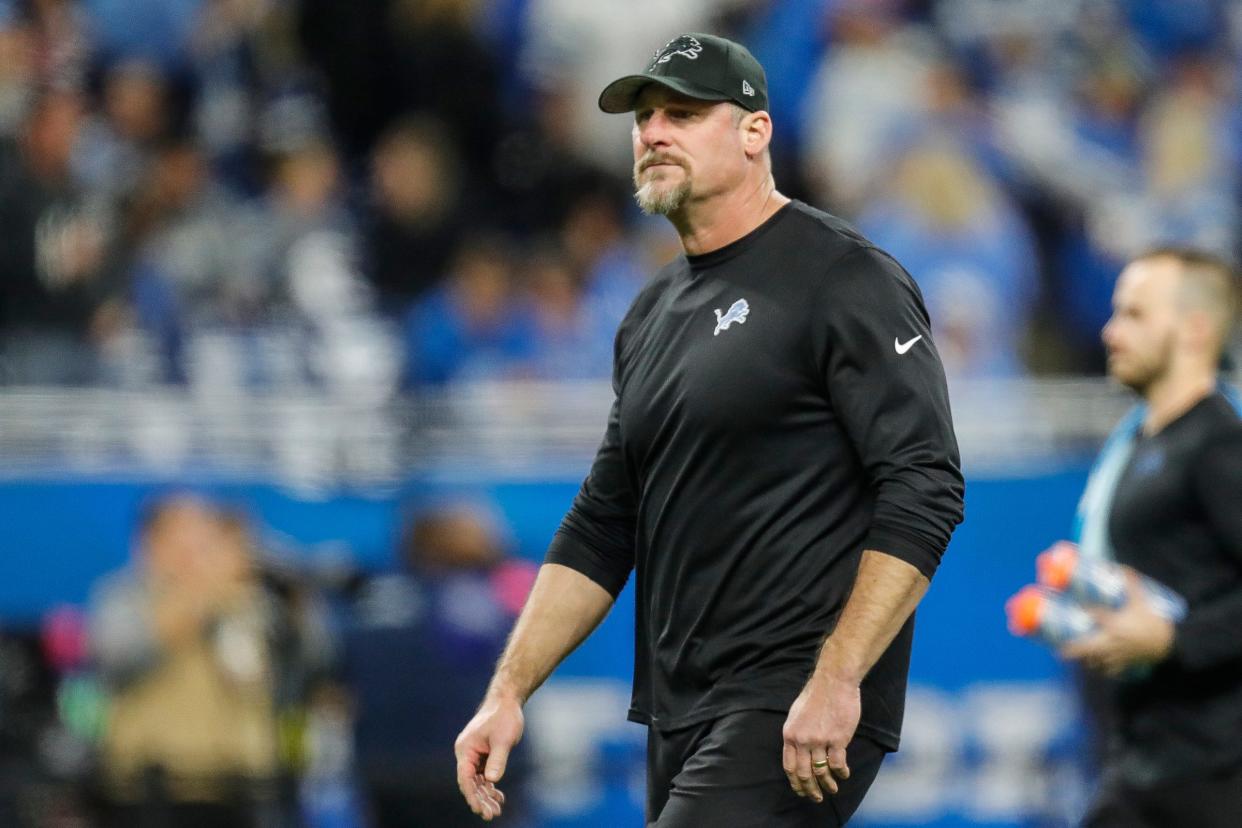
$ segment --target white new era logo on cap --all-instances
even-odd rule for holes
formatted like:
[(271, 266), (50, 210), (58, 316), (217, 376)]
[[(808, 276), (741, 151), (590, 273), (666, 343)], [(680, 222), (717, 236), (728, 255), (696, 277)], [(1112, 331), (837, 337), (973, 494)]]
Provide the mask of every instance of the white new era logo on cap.
[(745, 80), (743, 80), (742, 85), (742, 90), (745, 95), (749, 96), (753, 96), (755, 93), (753, 87)]

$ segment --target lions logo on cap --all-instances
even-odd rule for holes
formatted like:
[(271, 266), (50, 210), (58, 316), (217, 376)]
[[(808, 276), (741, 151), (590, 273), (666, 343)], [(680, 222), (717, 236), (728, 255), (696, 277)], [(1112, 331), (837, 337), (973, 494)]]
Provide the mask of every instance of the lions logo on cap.
[(669, 62), (676, 54), (691, 60), (696, 60), (703, 48), (700, 42), (695, 37), (684, 35), (670, 41), (664, 48), (656, 52), (652, 67)]

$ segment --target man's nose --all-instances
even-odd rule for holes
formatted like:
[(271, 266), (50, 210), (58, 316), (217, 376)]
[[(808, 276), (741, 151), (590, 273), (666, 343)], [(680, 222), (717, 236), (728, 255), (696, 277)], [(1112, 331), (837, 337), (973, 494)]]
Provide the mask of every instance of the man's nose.
[(1111, 345), (1111, 341), (1113, 337), (1115, 328), (1114, 324), (1114, 320), (1111, 316), (1101, 330), (1101, 340), (1106, 346)]
[(666, 117), (657, 110), (650, 115), (639, 127), (639, 137), (642, 144), (647, 147), (656, 147), (668, 145), (668, 122)]

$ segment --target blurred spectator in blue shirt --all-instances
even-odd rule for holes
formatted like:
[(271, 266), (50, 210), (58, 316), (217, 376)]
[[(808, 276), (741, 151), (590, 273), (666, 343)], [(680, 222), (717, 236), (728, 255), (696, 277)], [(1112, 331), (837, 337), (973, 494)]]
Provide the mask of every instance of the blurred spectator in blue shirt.
[(550, 380), (565, 380), (608, 377), (611, 373), (615, 327), (596, 321), (585, 301), (583, 286), (565, 258), (553, 250), (538, 252), (528, 260), (525, 270), (525, 287), (531, 303), (534, 338), (531, 360), (530, 376)]
[(457, 380), (505, 378), (525, 373), (533, 348), (533, 329), (529, 306), (514, 289), (512, 255), (497, 241), (477, 237), (464, 242), (456, 253), (447, 282), (414, 305), (406, 317), (404, 333), (406, 363), (404, 375), (406, 388), (443, 384)]
[(170, 107), (170, 89), (166, 78), (156, 65), (138, 59), (112, 64), (106, 71), (102, 83), (102, 112), (88, 121), (74, 155), (75, 174), (90, 188), (117, 202), (132, 196), (155, 152), (156, 147), (172, 132), (174, 114)]
[(1111, 290), (1115, 273), (1129, 259), (1156, 244), (1188, 244), (1228, 256), (1234, 253), (1240, 216), (1237, 198), (1239, 181), (1237, 136), (1232, 133), (1238, 111), (1226, 95), (1228, 84), (1222, 67), (1205, 57), (1182, 62), (1165, 90), (1154, 96), (1137, 120), (1135, 144), (1139, 157), (1112, 186), (1097, 188), (1084, 203), (1082, 225), (1067, 227), (1060, 250), (1064, 276), (1058, 299), (1071, 335), (1081, 349), (1101, 359), (1097, 332), (1111, 312)]
[(1242, 138), (1234, 131), (1238, 123), (1239, 105), (1230, 98), (1232, 84), (1222, 65), (1205, 58), (1185, 60), (1173, 74), (1171, 83), (1151, 101), (1142, 124), (1144, 190), (1139, 202), (1150, 230), (1143, 235), (1160, 243), (1174, 242), (1226, 253), (1235, 242), (1241, 218), (1237, 201)]
[(1024, 374), (1021, 351), (1038, 289), (1035, 251), (1028, 227), (1018, 211), (976, 160), (953, 141), (928, 137), (915, 144), (898, 162), (886, 197), (876, 201), (860, 219), (862, 232), (898, 259), (917, 281), (925, 297), (937, 343), (949, 378), (1009, 377)]
[(648, 273), (654, 271), (639, 256), (622, 220), (619, 197), (611, 190), (603, 187), (585, 192), (573, 201), (561, 226), (560, 241), (569, 263), (582, 283), (589, 322), (597, 335), (611, 341), (622, 319), (645, 282)]
[(254, 125), (265, 97), (295, 85), (304, 70), (292, 47), (294, 22), (284, 5), (261, 0), (203, 0), (197, 14), (190, 52), (194, 105), (190, 120), (192, 131), (204, 153), (219, 184), (239, 196), (258, 197), (262, 188), (259, 153), (254, 145)]
[[(483, 692), (510, 629), (534, 581), (535, 565), (507, 558), (507, 534), (491, 510), (476, 502), (457, 500), (425, 507), (406, 524), (399, 552), (399, 571), (376, 577), (362, 589), (356, 601), (343, 650), (343, 677), (354, 698), (356, 763), (367, 792), (374, 828), (456, 828), (477, 825), (477, 819), (461, 800), (450, 766), (445, 765), (444, 746), (455, 739), (457, 722), (472, 715), (477, 697)], [(511, 756), (507, 776), (518, 783), (506, 803), (505, 824), (529, 825), (521, 784), (529, 766), (523, 749)]]
[(135, 342), (114, 344), (105, 354), (105, 368), (110, 383), (132, 386), (144, 382), (180, 382), (186, 380), (185, 340), (189, 331), (239, 323), (238, 275), (247, 272), (239, 241), (249, 229), (243, 219), (242, 204), (212, 178), (201, 149), (188, 138), (167, 141), (155, 150), (122, 214), (125, 243), (118, 254), (120, 267), (125, 271)]
[[(385, 399), (397, 382), (400, 363), (397, 342), (375, 313), (373, 292), (363, 276), (355, 224), (345, 204), (341, 161), (324, 131), (317, 101), (309, 94), (290, 93), (270, 103), (260, 124), (262, 145), (270, 161), (270, 190), (264, 199), (250, 205), (234, 219), (234, 265), (225, 295), (230, 323), (220, 332), (234, 336), (200, 341), (190, 353), (191, 379), (233, 386), (252, 384), (292, 387), (314, 384), (357, 400)], [(232, 353), (223, 358), (196, 346), (209, 344)], [(214, 365), (210, 377), (194, 370)]]

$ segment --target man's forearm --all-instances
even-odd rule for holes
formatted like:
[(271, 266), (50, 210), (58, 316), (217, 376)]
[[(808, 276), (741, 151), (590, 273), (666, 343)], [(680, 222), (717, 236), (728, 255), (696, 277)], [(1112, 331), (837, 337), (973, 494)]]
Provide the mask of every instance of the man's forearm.
[(598, 625), (613, 604), (613, 596), (597, 583), (574, 569), (558, 564), (547, 563), (541, 567), (529, 598), (515, 625), (488, 690), (488, 694), (513, 697), (523, 704), (552, 672)]
[(816, 665), (813, 678), (832, 679), (858, 685), (887, 648), (912, 613), (926, 591), (929, 581), (918, 569), (901, 559), (873, 550), (867, 550), (863, 554), (851, 594), (842, 612), (836, 627), (825, 642)]

